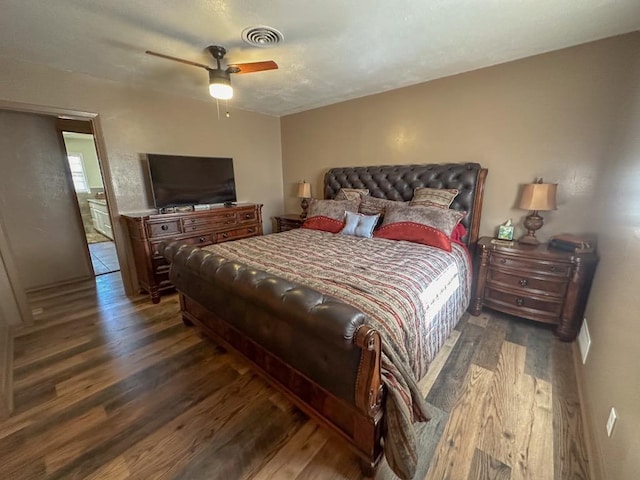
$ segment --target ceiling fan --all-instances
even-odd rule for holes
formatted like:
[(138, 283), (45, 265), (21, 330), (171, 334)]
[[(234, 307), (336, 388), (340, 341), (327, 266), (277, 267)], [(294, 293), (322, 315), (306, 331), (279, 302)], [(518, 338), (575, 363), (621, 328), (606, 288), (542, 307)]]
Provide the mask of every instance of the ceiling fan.
[(243, 74), (269, 70), (278, 69), (278, 65), (273, 60), (247, 63), (228, 64), (226, 69), (222, 69), (221, 62), (226, 53), (226, 49), (220, 46), (210, 46), (206, 48), (216, 60), (217, 67), (214, 68), (204, 64), (147, 50), (145, 53), (151, 55), (193, 66), (203, 68), (209, 72), (209, 91), (211, 96), (217, 99), (226, 100), (233, 98), (233, 90), (230, 79), (230, 74)]

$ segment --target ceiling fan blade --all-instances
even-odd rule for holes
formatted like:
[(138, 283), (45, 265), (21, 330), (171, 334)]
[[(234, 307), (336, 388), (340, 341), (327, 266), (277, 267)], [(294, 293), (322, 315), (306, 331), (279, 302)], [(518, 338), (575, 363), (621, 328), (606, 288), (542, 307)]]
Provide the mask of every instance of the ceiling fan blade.
[(257, 72), (262, 71), (278, 69), (276, 62), (269, 60), (271, 61), (266, 61), (246, 63), (229, 64), (227, 70), (231, 73), (241, 74)]
[(151, 55), (170, 60), (189, 65), (203, 68), (211, 71), (212, 67), (199, 63), (184, 59), (163, 54), (147, 50), (145, 53)]

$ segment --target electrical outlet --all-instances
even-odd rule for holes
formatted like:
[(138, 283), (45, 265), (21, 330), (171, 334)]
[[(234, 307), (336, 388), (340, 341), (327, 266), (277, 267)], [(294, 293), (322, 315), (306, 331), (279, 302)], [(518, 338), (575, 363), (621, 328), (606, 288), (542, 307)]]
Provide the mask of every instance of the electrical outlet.
[(613, 430), (618, 417), (615, 408), (612, 407), (606, 424), (606, 429), (608, 437), (611, 437), (612, 433)]
[(587, 363), (586, 362), (591, 343), (591, 340), (586, 317), (585, 317), (580, 331), (578, 337), (578, 344), (583, 364)]

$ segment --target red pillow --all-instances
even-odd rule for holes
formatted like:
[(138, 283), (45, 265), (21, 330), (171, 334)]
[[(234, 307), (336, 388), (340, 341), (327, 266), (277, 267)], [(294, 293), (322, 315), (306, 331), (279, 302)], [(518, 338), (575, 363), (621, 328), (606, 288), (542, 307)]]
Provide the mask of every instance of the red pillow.
[(452, 232), (451, 236), (451, 240), (458, 243), (463, 243), (463, 237), (466, 235), (467, 231), (465, 227), (462, 223), (458, 223)]
[(341, 231), (345, 226), (345, 222), (334, 219), (324, 216), (315, 216), (305, 220), (301, 228), (313, 229), (316, 230), (325, 231), (331, 233), (337, 233)]
[(413, 222), (397, 222), (380, 227), (375, 231), (373, 236), (377, 238), (384, 238), (394, 240), (403, 240), (435, 247), (450, 252), (452, 248), (451, 245), (451, 239), (441, 231), (429, 226)]

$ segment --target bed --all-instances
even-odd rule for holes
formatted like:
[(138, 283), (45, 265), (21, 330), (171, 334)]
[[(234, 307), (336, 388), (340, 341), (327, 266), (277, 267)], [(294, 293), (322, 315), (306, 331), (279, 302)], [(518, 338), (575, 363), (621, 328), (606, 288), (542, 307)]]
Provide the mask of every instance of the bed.
[(161, 246), (161, 252), (171, 263), (170, 279), (179, 291), (184, 323), (196, 325), (214, 340), (242, 354), (270, 381), (311, 417), (343, 438), (359, 457), (364, 474), (372, 476), (384, 452), (393, 471), (402, 478), (412, 478), (417, 459), (413, 422), (429, 420), (416, 384), (468, 305), (472, 269), (469, 255), (478, 237), (486, 169), (475, 163), (333, 168), (325, 174), (324, 197), (332, 200), (342, 188), (367, 188), (373, 197), (401, 201), (411, 200), (415, 187), (459, 190), (450, 208), (466, 212), (461, 222), (467, 228), (461, 246), (454, 243), (450, 253), (422, 245), (385, 239), (367, 239), (303, 229), (201, 248), (175, 243)]

